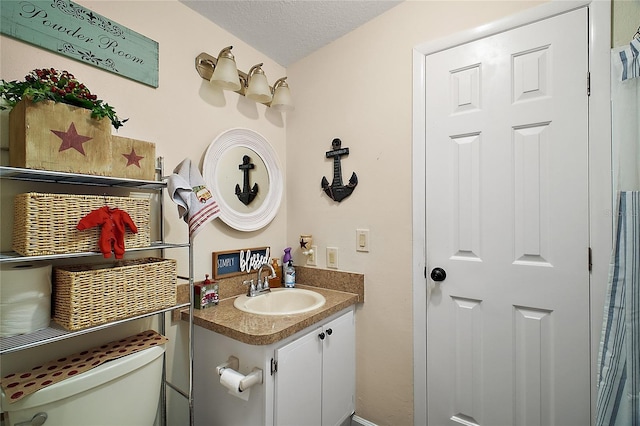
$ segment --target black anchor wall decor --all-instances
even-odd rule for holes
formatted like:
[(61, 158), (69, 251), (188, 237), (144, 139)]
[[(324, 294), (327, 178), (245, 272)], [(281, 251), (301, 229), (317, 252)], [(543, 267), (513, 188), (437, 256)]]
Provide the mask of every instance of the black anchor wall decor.
[(253, 163), (251, 163), (251, 159), (248, 155), (244, 155), (242, 162), (238, 167), (243, 173), (243, 187), (241, 191), (239, 184), (236, 184), (235, 191), (236, 195), (243, 204), (248, 205), (253, 201), (258, 192), (258, 185), (256, 182), (251, 189), (250, 187), (249, 178), (249, 171), (255, 167)]
[(341, 148), (341, 141), (338, 137), (332, 140), (332, 150), (327, 152), (326, 153), (326, 158), (333, 158), (334, 167), (333, 180), (330, 186), (326, 176), (322, 178), (321, 186), (324, 191), (329, 197), (335, 201), (340, 202), (351, 195), (358, 183), (357, 173), (353, 172), (347, 185), (343, 185), (341, 166), (341, 156), (349, 154), (349, 148)]

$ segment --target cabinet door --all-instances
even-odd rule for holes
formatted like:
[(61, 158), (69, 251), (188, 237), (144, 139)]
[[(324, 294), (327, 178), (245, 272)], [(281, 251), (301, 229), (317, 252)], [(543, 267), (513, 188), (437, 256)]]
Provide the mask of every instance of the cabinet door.
[(322, 426), (334, 426), (339, 425), (354, 412), (355, 386), (355, 327), (353, 310), (328, 323), (323, 328), (326, 337), (323, 341), (323, 375), (322, 398)]
[(278, 363), (278, 369), (275, 378), (275, 424), (282, 426), (320, 425), (322, 412), (322, 341), (319, 336), (323, 329), (318, 328), (313, 331), (275, 351), (275, 358)]

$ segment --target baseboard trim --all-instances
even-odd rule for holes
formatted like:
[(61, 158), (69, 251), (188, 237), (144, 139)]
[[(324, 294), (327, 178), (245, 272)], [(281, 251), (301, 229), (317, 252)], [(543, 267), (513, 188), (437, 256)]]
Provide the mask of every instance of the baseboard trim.
[(351, 426), (377, 426), (377, 425), (373, 423), (354, 414), (351, 421)]

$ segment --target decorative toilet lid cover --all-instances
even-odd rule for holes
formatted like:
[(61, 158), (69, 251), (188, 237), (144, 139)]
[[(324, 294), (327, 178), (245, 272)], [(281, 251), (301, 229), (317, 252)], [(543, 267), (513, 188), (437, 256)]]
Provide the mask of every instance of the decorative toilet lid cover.
[(9, 374), (0, 380), (0, 384), (9, 403), (13, 403), (41, 389), (87, 371), (104, 363), (148, 348), (166, 343), (169, 339), (153, 330), (150, 330), (119, 340), (86, 350), (36, 366), (26, 372)]

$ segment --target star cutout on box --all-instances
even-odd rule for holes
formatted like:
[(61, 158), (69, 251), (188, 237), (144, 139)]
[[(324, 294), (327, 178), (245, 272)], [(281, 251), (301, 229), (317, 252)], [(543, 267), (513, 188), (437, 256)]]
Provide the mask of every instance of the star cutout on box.
[(82, 144), (92, 139), (92, 137), (84, 136), (78, 134), (73, 121), (66, 132), (61, 131), (51, 130), (55, 135), (62, 139), (62, 144), (60, 145), (59, 152), (72, 148), (75, 149), (83, 155), (86, 155)]
[(134, 148), (132, 148), (131, 153), (127, 154), (122, 154), (126, 159), (127, 157), (127, 163), (126, 167), (127, 167), (131, 165), (136, 165), (137, 167), (141, 168), (140, 164), (140, 160), (146, 157), (142, 156), (138, 156), (135, 152)]

